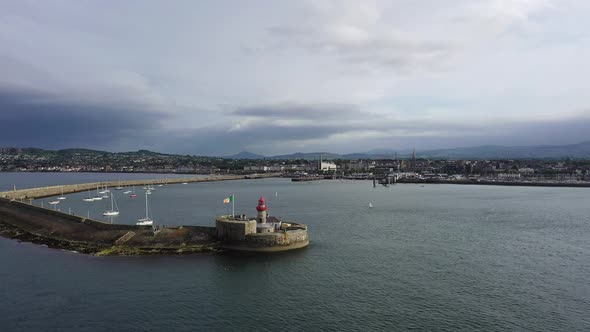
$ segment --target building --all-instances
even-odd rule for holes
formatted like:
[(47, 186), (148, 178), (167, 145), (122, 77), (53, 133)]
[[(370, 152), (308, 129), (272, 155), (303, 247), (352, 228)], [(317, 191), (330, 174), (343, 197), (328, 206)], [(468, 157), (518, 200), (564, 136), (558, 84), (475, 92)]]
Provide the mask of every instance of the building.
[(337, 169), (337, 165), (336, 164), (331, 162), (327, 162), (323, 161), (322, 155), (320, 155), (319, 168), (320, 171), (334, 171)]

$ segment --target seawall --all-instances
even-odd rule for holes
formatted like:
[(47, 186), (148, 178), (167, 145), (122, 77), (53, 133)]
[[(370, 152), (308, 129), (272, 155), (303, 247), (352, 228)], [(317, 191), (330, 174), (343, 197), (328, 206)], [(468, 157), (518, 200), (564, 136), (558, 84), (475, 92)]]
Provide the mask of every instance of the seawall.
[(55, 196), (63, 194), (67, 194), (92, 190), (98, 187), (109, 187), (124, 186), (122, 187), (135, 186), (169, 184), (200, 182), (222, 181), (246, 179), (261, 178), (267, 178), (281, 176), (277, 173), (270, 173), (268, 174), (262, 174), (254, 176), (233, 175), (215, 176), (200, 178), (194, 177), (167, 179), (148, 179), (134, 180), (112, 181), (85, 183), (80, 184), (62, 185), (24, 189), (11, 191), (0, 192), (0, 197), (9, 199), (26, 200)]
[(507, 186), (522, 186), (545, 187), (571, 187), (586, 188), (590, 187), (590, 182), (554, 182), (524, 181), (496, 181), (482, 180), (478, 181), (468, 180), (448, 180), (426, 179), (399, 179), (396, 183), (425, 184), (448, 184), (471, 185), (484, 185)]
[(191, 226), (163, 227), (154, 231), (151, 226), (111, 224), (47, 209), (12, 200), (0, 198), (0, 235), (6, 237), (24, 241), (47, 245), (51, 247), (76, 251), (89, 254), (106, 255), (170, 254), (189, 253), (207, 251), (214, 251), (219, 249), (218, 242), (215, 236), (215, 227)]

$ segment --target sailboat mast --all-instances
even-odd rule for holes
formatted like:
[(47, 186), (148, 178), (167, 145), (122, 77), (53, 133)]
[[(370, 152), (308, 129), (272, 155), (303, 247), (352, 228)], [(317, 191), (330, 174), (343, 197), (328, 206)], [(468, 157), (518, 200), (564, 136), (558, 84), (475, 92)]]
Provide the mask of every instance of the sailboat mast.
[(145, 196), (145, 200), (146, 214), (146, 219), (150, 218), (148, 216), (148, 196), (146, 192)]

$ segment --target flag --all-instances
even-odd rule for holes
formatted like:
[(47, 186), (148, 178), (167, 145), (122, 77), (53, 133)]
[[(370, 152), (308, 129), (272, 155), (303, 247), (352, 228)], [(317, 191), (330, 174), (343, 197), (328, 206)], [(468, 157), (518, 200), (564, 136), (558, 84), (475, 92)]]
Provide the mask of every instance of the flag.
[(223, 200), (224, 205), (225, 204), (229, 204), (229, 203), (234, 201), (234, 196), (232, 195), (228, 197)]

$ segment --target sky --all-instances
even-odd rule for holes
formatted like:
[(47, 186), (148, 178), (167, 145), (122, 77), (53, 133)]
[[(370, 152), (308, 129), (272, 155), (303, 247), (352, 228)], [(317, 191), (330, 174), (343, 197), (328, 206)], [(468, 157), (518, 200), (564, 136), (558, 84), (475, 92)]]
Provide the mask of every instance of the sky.
[(59, 149), (76, 147), (118, 151), (151, 150), (160, 152), (205, 155), (228, 155), (245, 150), (265, 155), (321, 151), (348, 153), (380, 149), (399, 151), (485, 145), (520, 145), (569, 144), (590, 140), (590, 101), (587, 96), (590, 79), (590, 2), (581, 0), (391, 0), (229, 1), (223, 0), (177, 1), (0, 0), (0, 146)]

